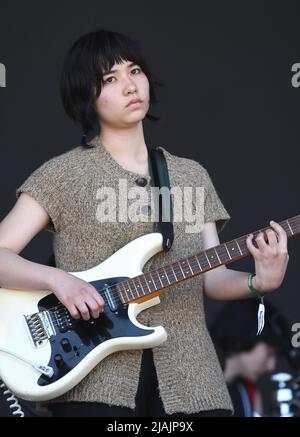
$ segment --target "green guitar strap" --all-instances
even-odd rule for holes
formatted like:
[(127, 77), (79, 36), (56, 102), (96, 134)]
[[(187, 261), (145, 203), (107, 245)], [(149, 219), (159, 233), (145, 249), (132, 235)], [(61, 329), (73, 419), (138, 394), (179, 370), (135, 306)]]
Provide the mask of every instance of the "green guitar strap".
[(151, 186), (160, 188), (165, 187), (169, 189), (159, 193), (159, 221), (158, 223), (159, 229), (163, 236), (163, 250), (166, 252), (170, 250), (174, 239), (173, 220), (173, 216), (172, 199), (170, 191), (170, 185), (168, 169), (166, 160), (162, 150), (158, 147), (148, 147), (148, 158), (149, 170), (151, 178)]

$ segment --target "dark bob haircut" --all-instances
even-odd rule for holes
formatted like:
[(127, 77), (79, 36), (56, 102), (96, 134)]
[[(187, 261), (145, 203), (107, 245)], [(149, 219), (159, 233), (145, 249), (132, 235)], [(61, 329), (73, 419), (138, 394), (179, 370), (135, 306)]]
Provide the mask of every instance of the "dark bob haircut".
[[(149, 81), (150, 104), (159, 102), (156, 92), (156, 86), (164, 86), (165, 84), (154, 77), (147, 64), (144, 58), (140, 47), (138, 43), (130, 38), (120, 33), (103, 29), (98, 30), (85, 34), (75, 41), (68, 53), (64, 62), (60, 82), (60, 89), (63, 105), (67, 114), (76, 123), (80, 124), (83, 131), (82, 144), (89, 147), (86, 141), (87, 134), (96, 129), (99, 130), (99, 125), (96, 113), (94, 109), (94, 102), (100, 95), (103, 83), (103, 74), (111, 69), (115, 63), (119, 64), (125, 61), (130, 61), (140, 66)], [(154, 121), (160, 121), (159, 117), (152, 115), (148, 112), (146, 117)]]

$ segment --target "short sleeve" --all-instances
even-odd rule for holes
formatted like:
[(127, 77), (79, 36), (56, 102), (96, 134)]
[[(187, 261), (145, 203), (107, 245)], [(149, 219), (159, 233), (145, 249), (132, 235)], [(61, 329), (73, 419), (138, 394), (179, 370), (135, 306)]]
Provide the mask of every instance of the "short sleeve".
[(22, 192), (29, 194), (34, 199), (43, 207), (51, 219), (45, 229), (50, 232), (55, 233), (59, 231), (60, 219), (63, 202), (63, 196), (62, 187), (63, 183), (62, 178), (62, 173), (59, 169), (58, 161), (53, 157), (51, 160), (44, 163), (29, 176), (23, 183), (23, 184), (16, 189), (16, 197), (18, 198)]
[(206, 169), (202, 167), (204, 182), (204, 187), (205, 191), (204, 196), (205, 196), (204, 203), (204, 219), (205, 223), (210, 222), (216, 222), (217, 231), (221, 232), (230, 218), (229, 214), (225, 208), (209, 175)]

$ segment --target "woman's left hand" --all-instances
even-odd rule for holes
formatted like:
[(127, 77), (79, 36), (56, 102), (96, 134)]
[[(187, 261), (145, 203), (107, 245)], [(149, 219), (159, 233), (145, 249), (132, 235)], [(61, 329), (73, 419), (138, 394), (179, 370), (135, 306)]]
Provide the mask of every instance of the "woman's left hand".
[(262, 293), (268, 292), (278, 288), (281, 284), (284, 278), (289, 258), (287, 247), (287, 235), (285, 231), (278, 223), (271, 221), (270, 224), (273, 229), (269, 229), (264, 233), (260, 232), (256, 238), (257, 248), (252, 244), (253, 234), (249, 235), (246, 241), (247, 247), (249, 251), (253, 256), (255, 261), (255, 266), (256, 276), (254, 276), (252, 282), (255, 289)]

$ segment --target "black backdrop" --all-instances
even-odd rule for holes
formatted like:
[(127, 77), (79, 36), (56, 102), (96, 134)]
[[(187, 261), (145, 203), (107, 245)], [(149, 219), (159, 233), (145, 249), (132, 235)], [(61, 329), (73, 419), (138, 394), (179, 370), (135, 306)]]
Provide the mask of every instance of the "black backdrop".
[[(73, 0), (50, 2), (27, 1), (0, 2), (0, 61), (6, 68), (6, 87), (0, 88), (0, 120), (1, 166), (0, 177), (1, 197), (0, 220), (4, 217), (15, 202), (15, 190), (28, 175), (44, 161), (77, 145), (80, 139), (80, 132), (63, 112), (58, 90), (58, 83), (61, 66), (67, 50), (75, 38), (88, 31), (101, 27), (126, 33), (139, 41), (153, 70), (167, 85), (160, 95), (161, 101), (153, 111), (160, 114), (164, 120), (158, 124), (145, 121), (146, 142), (163, 145), (172, 153), (198, 160), (207, 168), (232, 219), (219, 237), (224, 241), (268, 225), (270, 218), (279, 221), (300, 213), (298, 175), (299, 159), (298, 155), (300, 96), (300, 81), (292, 70), (294, 64), (300, 63), (300, 29), (299, 22), (300, 4), (296, 1), (221, 1), (199, 2), (188, 0), (177, 5), (172, 1), (129, 1)], [(300, 321), (300, 280), (299, 275), (300, 239), (296, 238), (289, 243), (290, 260), (286, 278), (279, 291), (267, 297), (284, 311), (292, 323)], [(45, 264), (51, 251), (51, 241), (48, 233), (43, 232), (23, 251), (23, 256)], [(231, 267), (251, 272), (254, 267), (252, 260), (248, 258)], [(209, 319), (213, 317), (220, 305), (209, 302), (207, 306)]]

